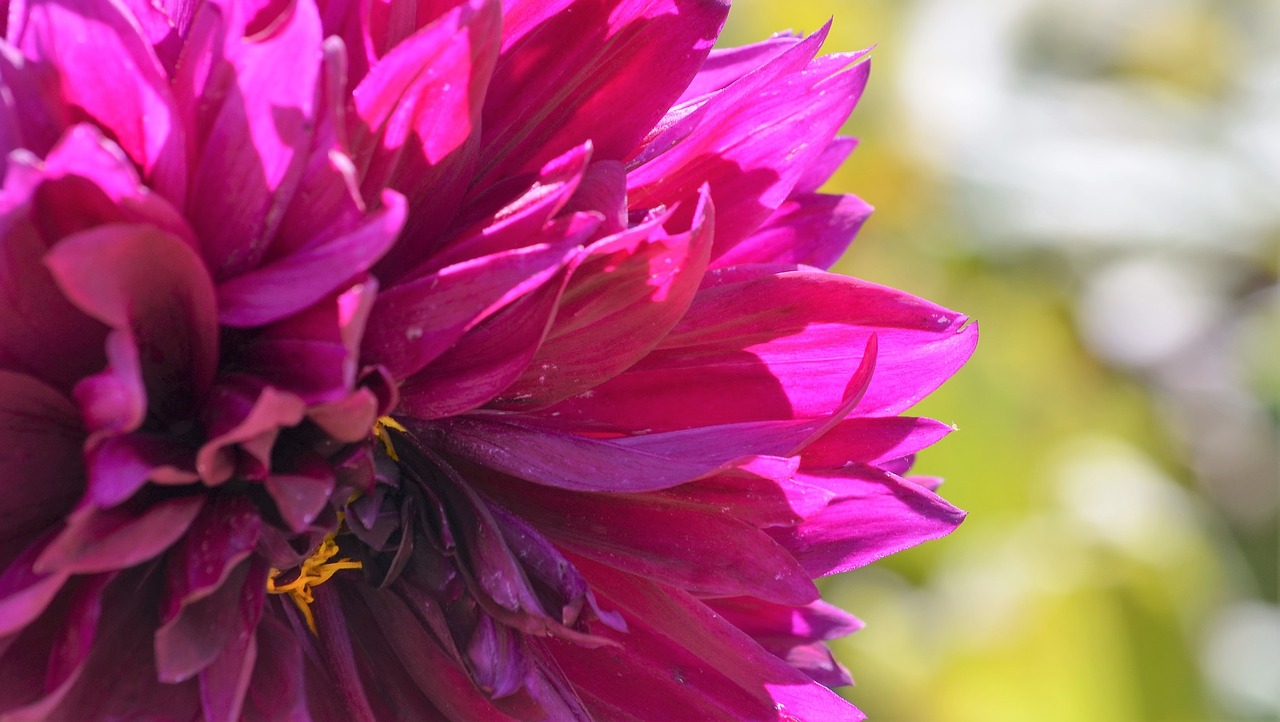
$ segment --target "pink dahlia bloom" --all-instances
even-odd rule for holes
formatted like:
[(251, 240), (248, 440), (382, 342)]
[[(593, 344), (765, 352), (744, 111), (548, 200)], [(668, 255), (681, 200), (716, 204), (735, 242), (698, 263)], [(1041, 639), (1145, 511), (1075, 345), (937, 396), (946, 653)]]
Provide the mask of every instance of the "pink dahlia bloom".
[(717, 0), (9, 0), (0, 56), (0, 489), (0, 720), (836, 720), (862, 717), (828, 688), (850, 681), (822, 644), (860, 624), (821, 600), (812, 581), (949, 532), (964, 516), (907, 473), (913, 454), (948, 432), (941, 423), (898, 415), (946, 380), (972, 353), (977, 330), (961, 315), (891, 289), (828, 273), (870, 210), (856, 198), (817, 192), (854, 143), (836, 136), (868, 77), (864, 53), (817, 55), (826, 31), (712, 52), (728, 6)]

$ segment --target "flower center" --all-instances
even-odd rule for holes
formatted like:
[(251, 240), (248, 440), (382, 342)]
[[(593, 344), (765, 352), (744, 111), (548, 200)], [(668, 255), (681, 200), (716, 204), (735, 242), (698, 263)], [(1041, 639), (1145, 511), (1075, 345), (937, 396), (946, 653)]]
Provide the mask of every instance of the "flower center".
[(360, 569), (363, 563), (345, 558), (329, 561), (339, 553), (339, 547), (335, 540), (336, 532), (326, 536), (317, 549), (301, 564), (298, 575), (294, 580), (286, 584), (278, 585), (275, 580), (281, 574), (280, 570), (274, 569), (270, 570), (267, 582), (267, 592), (275, 594), (288, 594), (304, 616), (306, 622), (313, 634), (318, 634), (310, 604), (314, 601), (313, 588), (329, 580), (336, 572), (346, 569)]

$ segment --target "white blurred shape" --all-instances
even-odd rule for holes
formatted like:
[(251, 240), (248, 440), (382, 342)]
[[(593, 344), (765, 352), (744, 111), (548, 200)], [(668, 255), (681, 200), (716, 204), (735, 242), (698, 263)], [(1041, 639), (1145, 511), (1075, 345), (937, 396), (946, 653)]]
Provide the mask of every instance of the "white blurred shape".
[(1210, 626), (1201, 657), (1204, 674), (1225, 705), (1238, 714), (1253, 716), (1280, 716), (1280, 608), (1260, 602), (1245, 602), (1225, 607)]
[(1092, 350), (1102, 358), (1125, 365), (1143, 367), (1162, 361), (1199, 336), (1221, 312), (1221, 302), (1202, 266), (1145, 256), (1106, 265), (1091, 273), (1082, 292), (1078, 308), (1081, 332)]

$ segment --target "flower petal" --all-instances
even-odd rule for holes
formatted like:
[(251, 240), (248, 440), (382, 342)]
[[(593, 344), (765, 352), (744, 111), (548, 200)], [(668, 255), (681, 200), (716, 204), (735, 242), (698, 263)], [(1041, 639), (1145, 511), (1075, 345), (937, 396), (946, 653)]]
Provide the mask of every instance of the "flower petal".
[(540, 408), (594, 387), (625, 370), (649, 352), (676, 325), (692, 301), (708, 261), (715, 223), (708, 196), (703, 193), (690, 230), (669, 236), (662, 228), (659, 217), (590, 246), (574, 264), (553, 324), (533, 360), (532, 368), (503, 393), (502, 408)]
[(186, 139), (166, 74), (147, 39), (141, 35), (132, 14), (116, 0), (29, 0), (18, 6), (23, 14), (9, 31), (14, 44), (46, 74), (44, 82), (60, 88), (65, 103), (86, 113), (112, 132), (113, 137), (142, 169), (151, 186), (180, 207), (185, 199), (186, 170), (185, 161)]
[(779, 527), (766, 530), (794, 555), (812, 576), (824, 576), (862, 566), (893, 553), (948, 534), (962, 522), (966, 514), (925, 488), (878, 469), (855, 465), (838, 474), (831, 472), (803, 473), (796, 475), (799, 480), (826, 488), (837, 495), (826, 509), (792, 528)]
[(49, 545), (35, 562), (34, 569), (38, 572), (90, 573), (126, 569), (158, 556), (184, 534), (204, 504), (205, 498), (198, 494), (173, 498), (134, 508), (127, 504), (104, 510), (88, 506), (77, 510), (68, 520), (68, 525)]
[(241, 36), (246, 18), (236, 16), (238, 5), (222, 21), (197, 17), (196, 26), (210, 25), (203, 52), (190, 40), (183, 56), (194, 54), (206, 57), (184, 57), (174, 86), (178, 101), (200, 130), (195, 146), (200, 149), (194, 167), (186, 212), (201, 241), (203, 256), (213, 276), (221, 281), (249, 270), (259, 264), (288, 205), (307, 161), (315, 113), (316, 87), (322, 61), (321, 26), (315, 5), (309, 2), (289, 3), (268, 32), (248, 37)]
[(653, 140), (628, 179), (629, 203), (633, 209), (691, 201), (698, 188), (709, 183), (719, 216), (712, 259), (716, 259), (747, 237), (785, 200), (809, 164), (820, 155), (854, 107), (866, 81), (869, 67), (862, 54), (831, 56), (813, 61), (806, 70), (797, 70), (796, 65), (812, 57), (825, 34), (825, 30), (793, 46), (774, 59), (714, 95)]
[(565, 150), (591, 139), (599, 159), (623, 160), (677, 98), (708, 54), (728, 12), (728, 3), (715, 0), (556, 0), (549, 2), (511, 2), (504, 7), (503, 47), (484, 106), (482, 155), (486, 163), (479, 173), (481, 185), (537, 166)]
[(746, 279), (703, 287), (683, 320), (655, 351), (624, 373), (590, 391), (545, 410), (567, 419), (587, 419), (625, 429), (670, 430), (753, 420), (805, 418), (823, 415), (840, 405), (851, 373), (860, 364), (867, 337), (876, 334), (880, 358), (855, 415), (893, 415), (917, 402), (958, 369), (971, 354), (977, 340), (976, 325), (965, 326), (966, 317), (901, 292), (854, 279), (813, 271), (779, 273), (743, 274)]
[(723, 267), (746, 263), (777, 264), (803, 264), (825, 269), (831, 267), (844, 253), (873, 209), (856, 196), (805, 193), (792, 196), (778, 207), (760, 228), (718, 258), (715, 265)]
[(137, 346), (141, 376), (146, 385), (149, 411), (167, 420), (180, 420), (207, 392), (212, 381), (217, 360), (216, 314), (213, 287), (199, 257), (179, 238), (146, 225), (107, 224), (69, 236), (46, 254), (45, 261), (65, 295), (87, 314), (123, 333)]

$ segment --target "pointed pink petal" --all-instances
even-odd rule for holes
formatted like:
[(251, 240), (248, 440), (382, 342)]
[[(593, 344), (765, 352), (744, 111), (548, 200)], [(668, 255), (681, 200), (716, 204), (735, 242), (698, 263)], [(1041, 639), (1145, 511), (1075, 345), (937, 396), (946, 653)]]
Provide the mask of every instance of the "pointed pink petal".
[(493, 180), (535, 167), (565, 150), (591, 138), (600, 159), (624, 160), (686, 87), (712, 46), (728, 11), (728, 4), (714, 0), (679, 1), (675, 0), (556, 0), (552, 2), (514, 2), (504, 8), (503, 47), (484, 106), (482, 156), (487, 162), (479, 175)]
[(976, 326), (965, 325), (966, 317), (901, 292), (850, 278), (812, 271), (746, 274), (746, 279), (703, 288), (683, 320), (655, 351), (626, 372), (591, 391), (547, 409), (567, 419), (588, 419), (626, 429), (681, 429), (745, 421), (817, 417), (840, 405), (850, 376), (861, 361), (866, 340), (873, 333), (879, 338), (876, 370), (856, 411), (856, 415), (894, 415), (920, 400), (956, 371), (972, 353), (977, 339)]
[(775, 528), (766, 530), (794, 555), (812, 576), (823, 576), (862, 566), (893, 553), (948, 534), (961, 523), (966, 514), (923, 487), (877, 469), (855, 465), (840, 472), (797, 473), (799, 480), (826, 488), (838, 495), (826, 509), (793, 528)]
[(797, 181), (793, 191), (793, 196), (808, 193), (816, 193), (822, 185), (829, 180), (858, 145), (858, 140), (852, 137), (844, 136), (837, 136), (829, 143), (819, 156), (814, 159)]
[(808, 470), (839, 469), (851, 463), (878, 464), (911, 455), (935, 443), (953, 431), (952, 427), (930, 419), (907, 417), (886, 417), (882, 418), (853, 418), (845, 420), (805, 449), (803, 465)]
[(832, 195), (807, 193), (792, 196), (778, 207), (763, 225), (734, 247), (728, 250), (715, 261), (718, 268), (746, 263), (777, 264), (803, 264), (825, 269), (831, 267), (844, 253), (873, 209), (853, 195)]
[(787, 606), (748, 597), (703, 600), (711, 609), (750, 636), (771, 653), (828, 687), (853, 684), (847, 670), (834, 659), (830, 651), (822, 642), (851, 634), (863, 626), (862, 622), (851, 615), (821, 600), (802, 606)]
[(703, 183), (710, 184), (720, 220), (717, 226), (713, 260), (734, 247), (763, 223), (785, 200), (804, 171), (822, 152), (852, 110), (866, 81), (869, 66), (860, 55), (833, 56), (813, 62), (807, 71), (788, 70), (815, 50), (823, 32), (794, 46), (772, 61), (711, 97), (669, 131), (654, 138), (651, 147), (665, 151), (651, 158), (647, 152), (629, 177), (629, 203), (633, 209), (688, 202)]
[(355, 115), (360, 121), (352, 138), (352, 155), (360, 171), (362, 186), (367, 196), (386, 186), (403, 192), (409, 202), (410, 214), (406, 228), (409, 238), (434, 233), (447, 224), (473, 177), (479, 146), (480, 107), (499, 48), (502, 22), (499, 4), (493, 0), (467, 0), (412, 35), (376, 62), (352, 92)]
[(620, 649), (583, 650), (560, 644), (551, 646), (558, 663), (587, 699), (588, 706), (627, 710), (638, 719), (795, 720), (806, 722), (855, 722), (864, 718), (853, 706), (775, 657), (695, 598), (677, 589), (617, 571), (592, 562), (575, 560), (604, 599), (623, 610), (631, 629), (626, 635), (615, 635), (623, 645)]
[(760, 67), (801, 41), (799, 36), (783, 33), (761, 42), (735, 48), (720, 48), (712, 50), (689, 85), (682, 94), (678, 103), (682, 103), (723, 89), (751, 71)]

